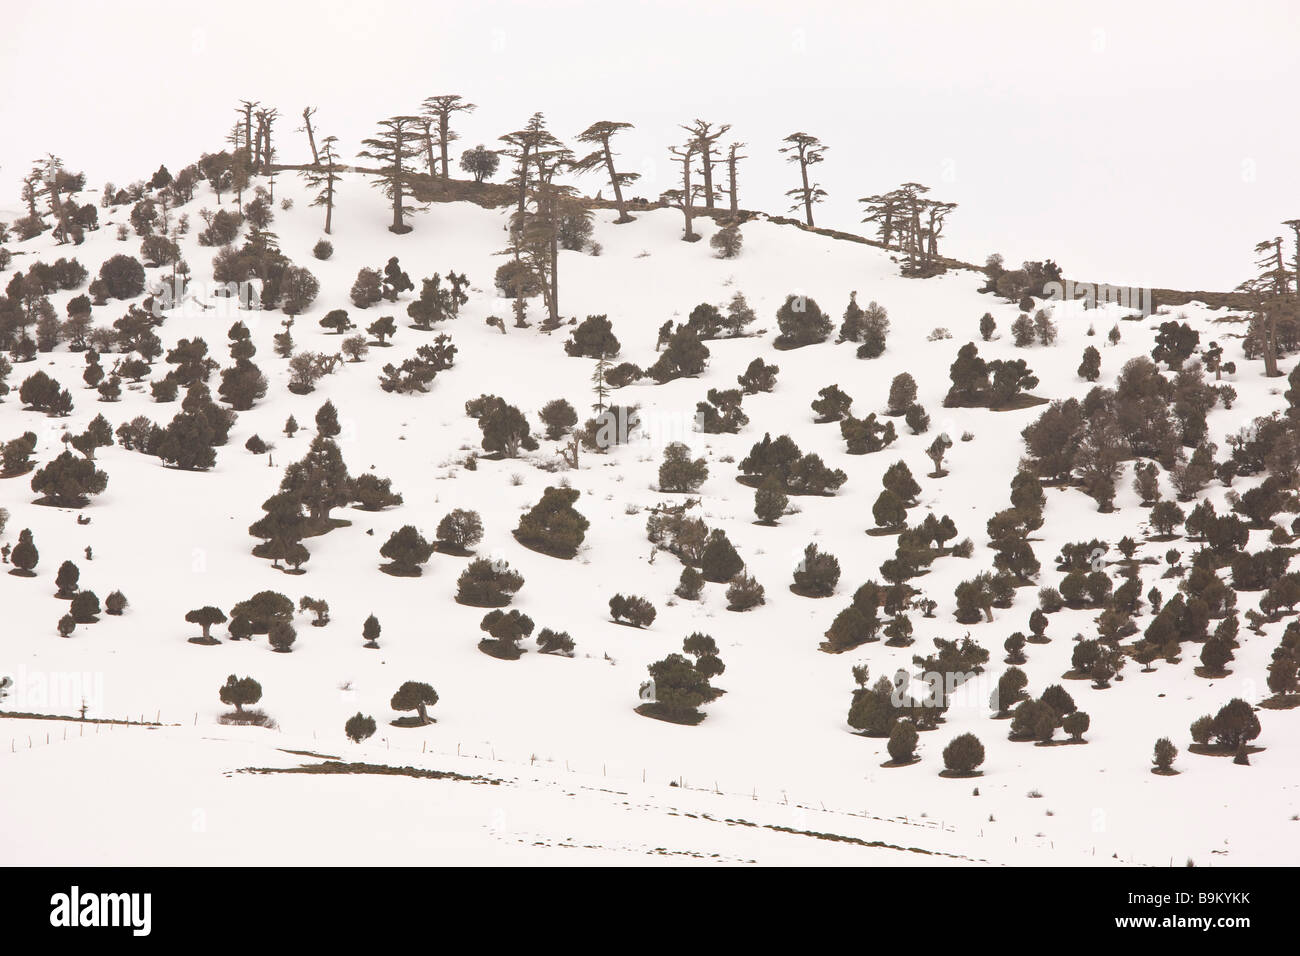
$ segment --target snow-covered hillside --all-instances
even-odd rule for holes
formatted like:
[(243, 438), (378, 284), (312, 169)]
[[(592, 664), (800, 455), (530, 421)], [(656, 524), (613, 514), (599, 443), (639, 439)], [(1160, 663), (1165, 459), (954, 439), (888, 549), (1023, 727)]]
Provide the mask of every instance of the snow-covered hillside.
[[(615, 390), (612, 401), (640, 406), (645, 438), (566, 466), (536, 417), (543, 404), (561, 397), (588, 418), (594, 360), (564, 354), (570, 326), (517, 328), (492, 282), (507, 242), (507, 211), (457, 201), (418, 209), (410, 235), (390, 234), (383, 197), (356, 175), (339, 186), (328, 262), (311, 256), (325, 218), (295, 175), (277, 176), (274, 232), (284, 253), (319, 279), (321, 293), (291, 329), (297, 349), (335, 354), (342, 339), (317, 324), (338, 307), (362, 327), (389, 313), (399, 325), (392, 345), (341, 365), (306, 396), (288, 391), (288, 363), (272, 349), (284, 314), (184, 303), (155, 330), (166, 348), (199, 336), (224, 367), (229, 326), (244, 322), (270, 389), (237, 420), (211, 471), (186, 472), (116, 445), (95, 452), (109, 485), (82, 510), (35, 505), (30, 473), (0, 480), (8, 544), (29, 528), (41, 556), (34, 579), (0, 574), (0, 672), (14, 676), (4, 711), (76, 716), (84, 695), (89, 716), (163, 722), (163, 728), (17, 719), (0, 720), (0, 840), (18, 863), (229, 862), (237, 834), (241, 862), (640, 862), (656, 856), (668, 862), (1183, 864), (1293, 862), (1300, 806), (1300, 711), (1266, 710), (1251, 767), (1187, 752), (1189, 722), (1238, 696), (1257, 704), (1283, 622), (1242, 634), (1229, 677), (1196, 677), (1196, 652), (1144, 674), (1132, 660), (1108, 690), (1068, 680), (1075, 634), (1096, 637), (1096, 609), (1051, 614), (1048, 644), (1028, 646), (1029, 692), (1062, 681), (1091, 720), (1084, 747), (1012, 742), (987, 705), (1012, 631), (1026, 631), (1039, 588), (1026, 587), (988, 623), (956, 623), (953, 587), (993, 565), (985, 522), (1008, 504), (1009, 483), (1025, 450), (1020, 433), (1043, 409), (943, 408), (958, 347), (976, 341), (983, 359), (1026, 359), (1045, 399), (1083, 398), (1092, 386), (1075, 373), (1085, 346), (1099, 348), (1103, 385), (1132, 357), (1149, 354), (1161, 315), (1125, 322), (1129, 310), (1056, 304), (1056, 343), (1016, 349), (1009, 330), (1020, 308), (979, 291), (985, 277), (963, 270), (924, 280), (902, 278), (890, 252), (761, 220), (744, 223), (741, 255), (715, 259), (707, 241), (717, 224), (697, 219), (704, 242), (681, 242), (681, 213), (659, 208), (616, 226), (612, 209), (596, 211), (600, 255), (560, 252), (560, 310), (566, 316), (609, 315), (625, 361), (651, 365), (660, 326), (741, 291), (758, 315), (752, 336), (712, 341), (705, 375)], [(909, 521), (949, 515), (974, 555), (943, 557), (912, 584), (938, 605), (933, 618), (914, 613), (912, 647), (870, 643), (839, 655), (818, 649), (834, 617), (895, 550), (895, 537), (868, 534), (883, 471), (903, 459), (922, 487)], [(351, 524), (310, 540), (304, 575), (287, 575), (253, 554), (248, 527), (312, 440), (315, 411), (328, 399), (339, 409), (339, 447), (351, 473), (388, 477), (404, 503), (379, 512), (337, 509)], [(436, 552), (417, 578), (381, 574), (380, 546), (407, 523), (428, 536), (452, 508), (478, 510), (485, 528), (477, 555), (506, 560), (526, 579), (510, 607), (575, 639), (573, 658), (536, 653), (506, 662), (479, 651), (483, 611), (452, 599), (467, 558)], [(918, 764), (884, 768), (886, 740), (856, 735), (846, 723), (856, 663), (869, 664), (872, 683), (966, 633), (991, 653), (985, 673), (959, 690), (943, 724), (920, 735)], [(767, 594), (764, 606), (728, 612), (722, 584), (708, 584), (700, 602), (674, 598), (682, 563), (646, 540), (648, 509), (686, 497), (657, 491), (664, 445), (677, 439), (709, 462), (698, 515), (726, 533)], [(109, 404), (81, 382), (86, 357), (63, 346), (14, 367), (0, 412), (0, 443), (35, 430), (37, 468), (100, 413), (115, 427), (141, 414), (165, 425), (180, 406), (153, 402), (146, 379)], [(453, 269), (470, 277), (469, 301), (445, 331), (459, 351), (425, 395), (382, 392), (378, 372), (433, 338), (408, 326), (410, 294), (358, 311), (347, 298), (358, 271), (396, 257), (414, 281)], [(1053, 558), (1066, 542), (1134, 536), (1146, 589), (1174, 592), (1177, 580), (1160, 580), (1167, 549), (1196, 550), (1183, 540), (1154, 543), (1127, 464), (1110, 514), (1076, 488), (1046, 487), (1045, 525), (1032, 535), (1043, 587), (1061, 583)], [(765, 432), (790, 437), (848, 476), (836, 495), (790, 497), (795, 510), (770, 527), (755, 523), (753, 488), (737, 481), (739, 463)], [(328, 600), (331, 623), (315, 628), (300, 614), (292, 653), (274, 653), (265, 637), (197, 646), (186, 612), (209, 604), (225, 609), (265, 589)], [(713, 635), (726, 668), (696, 727), (636, 714), (647, 665), (677, 651), (693, 631)], [(776, 310), (790, 293), (809, 296), (837, 320), (851, 295), (887, 307), (892, 328), (883, 357), (861, 361), (852, 342), (775, 351)], [(883, 414), (892, 378), (909, 371), (933, 422), (922, 436), (895, 420), (900, 437), (882, 452), (850, 457), (836, 424), (816, 424), (809, 403), (830, 383), (852, 395), (854, 415)], [(1215, 443), (1284, 404), (1278, 383), (1240, 355), (1244, 326), (1196, 303), (1174, 311), (1237, 362), (1235, 405), (1208, 414)], [(576, 558), (556, 559), (521, 546), (511, 533), (547, 487), (563, 482), (582, 492), (575, 506), (591, 523)], [(496, 394), (529, 415), (540, 450), (464, 468), (481, 435), (465, 401)], [(74, 255), (92, 274), (113, 254), (139, 255), (139, 239), (116, 240), (131, 206), (112, 206), (81, 246), (56, 246), (49, 234), (11, 245), (13, 270)], [(729, 388), (756, 356), (781, 367), (775, 390), (744, 398), (749, 424), (735, 435), (691, 432), (696, 407), (710, 387)], [(54, 575), (64, 559), (79, 565), (81, 588), (126, 594), (129, 608), (60, 638)], [(237, 772), (320, 761), (285, 750), (483, 776), (499, 783), (353, 775), (289, 776)], [(218, 689), (230, 674), (256, 677), (276, 729), (219, 725)], [(810, 542), (837, 557), (843, 573), (833, 596), (814, 600), (790, 592), (791, 575)], [(65, 418), (23, 410), (17, 387), (39, 369), (71, 390), (76, 408)], [(429, 682), (440, 696), (426, 727), (393, 727), (389, 699), (403, 681)], [(987, 753), (977, 779), (941, 778), (944, 744), (970, 731)], [(202, 183), (181, 246), (202, 290), (216, 249), (198, 246), (199, 208), (219, 208)], [(659, 613), (646, 630), (611, 622), (607, 601), (617, 593), (645, 596)], [(1167, 735), (1181, 748), (1176, 777), (1150, 774), (1152, 743)], [(362, 745), (344, 738), (344, 720), (358, 712), (374, 716), (380, 731)], [(944, 478), (933, 478), (925, 451), (940, 431), (953, 437)], [(88, 798), (121, 831), (106, 838), (76, 807)], [(383, 624), (379, 649), (363, 647), (361, 624), (372, 613)], [(94, 307), (97, 326), (119, 319), (127, 302)], [(1214, 481), (1204, 493), (1224, 512), (1229, 489)], [(244, 450), (254, 433), (275, 446), (267, 456)], [(987, 310), (999, 331), (984, 343), (977, 326)], [(58, 313), (85, 288), (50, 296)], [(850, 835), (863, 843), (825, 841), (808, 833)], [(290, 414), (304, 427), (292, 438), (282, 433)], [(1242, 592), (1239, 613), (1260, 596)]]

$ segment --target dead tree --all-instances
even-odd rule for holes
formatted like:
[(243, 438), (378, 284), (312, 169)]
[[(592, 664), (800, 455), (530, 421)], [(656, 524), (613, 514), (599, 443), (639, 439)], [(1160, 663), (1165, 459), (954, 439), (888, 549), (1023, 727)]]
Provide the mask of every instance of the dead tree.
[(311, 152), (313, 165), (319, 165), (320, 160), (314, 136), (311, 120), (312, 115), (316, 112), (316, 107), (304, 107), (302, 114), (305, 125), (300, 129), (305, 131), (308, 139)]
[[(242, 100), (240, 108), (237, 108), (237, 113), (241, 113), (243, 117), (244, 135), (244, 145), (249, 151), (253, 164), (253, 172), (257, 173), (256, 154), (253, 148), (253, 130), (252, 123), (254, 110), (261, 104), (257, 101)], [(239, 143), (235, 143), (236, 149)]]
[(703, 189), (706, 208), (712, 210), (715, 204), (715, 193), (712, 174), (714, 163), (715, 142), (730, 129), (730, 124), (723, 124), (715, 131), (711, 122), (695, 119), (691, 125), (680, 127), (690, 133), (690, 141), (700, 158), (703, 181)]
[(579, 466), (579, 452), (581, 445), (579, 438), (575, 433), (567, 444), (557, 446), (556, 451), (567, 464), (572, 468), (576, 470)]
[(273, 108), (265, 111), (265, 133), (263, 142), (264, 154), (264, 172), (269, 176), (272, 172), (272, 167), (275, 151), (272, 140), (273, 126), (278, 116), (278, 109)]
[(745, 143), (733, 142), (728, 149), (727, 157), (728, 179), (728, 190), (731, 216), (734, 221), (738, 220), (739, 207), (738, 202), (738, 190), (737, 167), (738, 161), (749, 157), (740, 154), (738, 150), (745, 147)]

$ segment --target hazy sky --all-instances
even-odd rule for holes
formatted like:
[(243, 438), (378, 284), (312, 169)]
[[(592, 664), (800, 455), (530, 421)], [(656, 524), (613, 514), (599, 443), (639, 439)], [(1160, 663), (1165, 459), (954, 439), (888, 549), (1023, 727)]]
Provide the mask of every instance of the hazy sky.
[[(749, 145), (740, 176), (742, 205), (783, 213), (798, 174), (777, 151), (782, 136), (799, 129), (817, 135), (829, 148), (816, 176), (830, 196), (817, 211), (819, 225), (859, 230), (860, 197), (915, 179), (960, 206), (949, 219), (946, 253), (974, 261), (1000, 250), (1009, 262), (1054, 257), (1070, 276), (1136, 284), (1227, 289), (1251, 272), (1254, 242), (1279, 234), (1279, 221), (1300, 216), (1300, 120), (1294, 102), (1300, 74), (1300, 3), (1274, 2), (846, 2), (832, 3), (615, 2), (253, 3), (7, 3), (0, 50), (4, 138), (0, 145), (0, 218), (19, 208), (18, 182), (36, 156), (53, 151), (96, 185), (145, 177), (162, 162), (173, 170), (221, 146), (242, 97), (280, 108), (280, 160), (301, 161), (309, 153), (296, 116), (311, 103), (320, 134), (335, 134), (350, 158), (377, 118), (415, 110), (426, 95), (456, 91), (480, 106), (461, 121), (459, 150), (517, 128), (539, 109), (565, 140), (599, 118), (635, 123), (617, 144), (623, 166), (645, 176), (631, 192), (652, 197), (673, 184), (666, 146), (682, 137), (677, 125), (698, 117), (732, 125), (731, 135)], [(593, 174), (582, 183), (592, 194), (604, 184)]]

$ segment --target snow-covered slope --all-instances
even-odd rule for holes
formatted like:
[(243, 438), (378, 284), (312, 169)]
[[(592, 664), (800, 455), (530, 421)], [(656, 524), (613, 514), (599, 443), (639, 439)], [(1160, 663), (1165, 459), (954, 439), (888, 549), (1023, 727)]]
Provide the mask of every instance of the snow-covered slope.
[[(506, 212), (455, 202), (418, 211), (411, 235), (389, 234), (383, 199), (356, 177), (340, 187), (329, 262), (311, 258), (324, 215), (289, 174), (277, 178), (275, 232), (285, 253), (320, 279), (321, 295), (292, 328), (297, 348), (335, 353), (341, 340), (316, 325), (327, 310), (346, 307), (360, 326), (391, 313), (400, 327), (393, 346), (342, 366), (305, 397), (287, 391), (287, 365), (271, 348), (283, 314), (182, 307), (157, 330), (166, 346), (200, 335), (225, 365), (226, 330), (237, 318), (250, 327), (269, 394), (237, 422), (212, 471), (189, 474), (116, 446), (96, 453), (110, 485), (81, 512), (33, 505), (28, 476), (0, 481), (0, 505), (12, 513), (5, 540), (30, 527), (42, 557), (34, 580), (0, 574), (0, 671), (16, 677), (6, 710), (76, 714), (81, 691), (38, 700), (41, 687), (86, 674), (93, 714), (177, 725), (107, 730), (41, 721), (0, 720), (0, 836), (19, 862), (223, 862), (237, 833), (265, 860), (387, 862), (443, 851), (460, 860), (553, 861), (567, 842), (583, 847), (560, 859), (640, 857), (655, 846), (723, 862), (932, 863), (931, 857), (687, 818), (688, 812), (849, 836), (991, 862), (1279, 863), (1294, 860), (1291, 817), (1300, 810), (1296, 711), (1266, 711), (1253, 767), (1184, 754), (1177, 778), (1148, 773), (1152, 741), (1166, 735), (1185, 748), (1189, 721), (1236, 696), (1258, 701), (1277, 625), (1261, 638), (1246, 631), (1228, 679), (1194, 677), (1195, 655), (1143, 674), (1134, 665), (1108, 691), (1068, 684), (1092, 722), (1087, 746), (1046, 748), (1010, 742), (986, 706), (1009, 633), (1025, 629), (1037, 589), (1025, 588), (992, 623), (955, 624), (952, 587), (991, 565), (984, 523), (1004, 506), (1023, 444), (1019, 433), (1041, 410), (943, 409), (950, 362), (990, 310), (1000, 331), (981, 356), (1028, 359), (1045, 398), (1083, 397), (1090, 386), (1074, 373), (1086, 344), (1101, 350), (1103, 383), (1150, 346), (1157, 319), (1121, 322), (1122, 310), (1056, 306), (1057, 344), (1016, 350), (1008, 330), (1019, 309), (978, 293), (983, 277), (969, 271), (907, 281), (885, 251), (758, 220), (745, 224), (742, 256), (716, 260), (705, 242), (681, 243), (681, 215), (658, 209), (622, 226), (598, 211), (599, 256), (561, 252), (560, 304), (564, 315), (609, 314), (627, 361), (650, 365), (660, 324), (743, 291), (765, 334), (710, 343), (709, 369), (701, 378), (629, 386), (615, 400), (640, 406), (651, 437), (565, 470), (551, 441), (521, 458), (459, 466), (481, 437), (464, 401), (496, 393), (531, 416), (551, 398), (590, 408), (592, 361), (565, 356), (565, 330), (515, 329), (491, 281), (505, 243)], [(922, 484), (920, 515), (948, 515), (976, 545), (973, 559), (941, 558), (917, 584), (940, 605), (933, 620), (914, 615), (916, 645), (828, 655), (817, 648), (834, 615), (893, 552), (894, 538), (866, 535), (883, 471), (902, 458)], [(380, 513), (346, 509), (351, 525), (311, 540), (306, 574), (288, 577), (252, 555), (247, 527), (311, 439), (313, 414), (327, 398), (339, 408), (347, 467), (391, 478), (405, 503)], [(436, 553), (419, 579), (380, 574), (379, 546), (404, 523), (429, 535), (450, 508), (480, 510), (486, 529), (478, 554), (508, 560), (527, 580), (512, 606), (577, 641), (573, 660), (534, 653), (506, 663), (478, 651), (482, 611), (451, 600), (465, 559)], [(884, 770), (885, 741), (855, 736), (846, 725), (854, 662), (867, 661), (874, 679), (911, 666), (912, 655), (967, 632), (992, 653), (986, 682), (974, 681), (938, 730), (921, 734), (920, 764)], [(682, 566), (645, 540), (646, 509), (668, 497), (655, 490), (663, 443), (682, 438), (709, 461), (702, 517), (725, 530), (766, 592), (767, 605), (745, 614), (728, 612), (718, 584), (698, 603), (672, 598)], [(358, 270), (396, 256), (414, 281), (452, 268), (471, 277), (471, 301), (447, 330), (460, 351), (427, 395), (388, 395), (377, 386), (379, 366), (405, 357), (430, 336), (407, 327), (406, 299), (358, 312), (346, 298)], [(100, 412), (115, 425), (141, 414), (166, 423), (178, 406), (154, 404), (145, 383), (106, 405), (80, 383), (84, 358), (62, 348), (14, 368), (11, 386), (41, 368), (72, 389), (77, 408), (64, 420), (22, 411), (15, 393), (0, 406), (0, 440), (35, 429), (42, 463)], [(837, 496), (791, 499), (799, 510), (772, 528), (753, 524), (753, 490), (737, 482), (737, 463), (764, 432), (785, 433), (849, 476)], [(226, 608), (264, 588), (328, 599), (332, 623), (317, 629), (302, 615), (292, 654), (272, 653), (265, 639), (198, 647), (184, 613), (207, 603)], [(714, 636), (727, 668), (703, 724), (683, 727), (634, 714), (646, 668), (698, 630)], [(806, 293), (837, 318), (852, 292), (888, 307), (892, 328), (883, 358), (859, 361), (851, 344), (773, 351), (776, 308), (789, 293)], [(910, 371), (934, 424), (875, 455), (848, 456), (836, 425), (814, 425), (808, 403), (831, 382), (853, 396), (856, 416), (882, 411), (892, 377)], [(1051, 559), (1063, 543), (1146, 531), (1127, 468), (1111, 515), (1077, 490), (1047, 489), (1046, 525), (1036, 535), (1042, 585), (1060, 583)], [(582, 492), (576, 507), (592, 521), (582, 551), (570, 562), (523, 549), (511, 535), (520, 514), (561, 478)], [(1284, 403), (1230, 337), (1244, 326), (1213, 324), (1222, 314), (1194, 305), (1178, 311), (1240, 364), (1235, 407), (1209, 414), (1213, 441)], [(506, 778), (500, 786), (364, 776), (259, 776), (228, 771), (306, 762), (277, 748)], [(736, 436), (685, 432), (708, 387), (728, 388), (755, 356), (781, 366), (776, 390), (744, 400), (751, 424)], [(53, 575), (64, 558), (80, 565), (82, 587), (126, 593), (130, 609), (60, 639)], [(114, 207), (81, 247), (55, 247), (48, 235), (14, 246), (14, 268), (73, 254), (94, 274), (107, 257), (139, 248), (113, 235), (130, 207)], [(1069, 670), (1074, 633), (1095, 634), (1092, 611), (1064, 611), (1051, 618), (1052, 644), (1031, 647), (1025, 670), (1036, 693)], [(279, 730), (219, 727), (217, 690), (228, 674), (256, 676)], [(837, 556), (844, 572), (835, 596), (815, 601), (789, 592), (790, 574), (810, 542)], [(437, 688), (436, 724), (415, 730), (388, 727), (390, 695), (407, 679)], [(941, 779), (943, 744), (967, 730), (980, 737), (988, 753), (980, 780)], [(660, 613), (644, 632), (611, 623), (606, 602), (616, 592), (647, 596)], [(75, 807), (91, 790), (99, 812), (125, 821), (118, 836), (77, 829)], [(938, 430), (954, 436), (946, 479), (929, 479), (925, 450)], [(343, 721), (358, 711), (376, 716), (381, 732), (361, 747), (344, 740)], [(188, 235), (183, 248), (197, 280), (209, 280), (212, 254)], [(363, 649), (360, 623), (373, 612), (384, 625), (380, 650)], [(274, 444), (273, 463), (243, 448), (253, 433)], [(204, 192), (182, 210), (194, 221), (215, 199)], [(123, 302), (95, 308), (99, 325), (120, 317)], [(209, 820), (207, 837), (190, 837), (192, 813)], [(281, 434), (290, 413), (305, 427), (293, 439)], [(1145, 543), (1138, 555), (1161, 557), (1170, 545)], [(489, 315), (505, 317), (508, 335), (484, 323)], [(1118, 320), (1124, 337), (1112, 347), (1105, 334)], [(61, 315), (72, 292), (51, 297)]]

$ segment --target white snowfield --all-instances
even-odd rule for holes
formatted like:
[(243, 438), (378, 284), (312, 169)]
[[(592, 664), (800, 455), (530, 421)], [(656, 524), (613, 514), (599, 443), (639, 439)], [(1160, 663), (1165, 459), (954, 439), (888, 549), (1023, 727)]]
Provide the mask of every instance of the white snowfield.
[[(15, 681), (0, 710), (76, 716), (84, 696), (94, 717), (163, 722), (163, 728), (10, 718), (0, 721), (0, 861), (16, 864), (491, 863), (932, 865), (937, 864), (1290, 864), (1300, 855), (1300, 711), (1265, 711), (1251, 767), (1187, 752), (1189, 722), (1238, 696), (1257, 703), (1282, 623), (1257, 636), (1244, 626), (1228, 678), (1195, 677), (1196, 652), (1144, 674), (1132, 661), (1108, 690), (1063, 682), (1091, 720), (1086, 746), (1044, 747), (1012, 742), (987, 706), (1012, 631), (1026, 631), (1038, 588), (1023, 588), (993, 622), (967, 626), (954, 621), (953, 586), (992, 566), (985, 521), (1006, 506), (1026, 427), (1042, 410), (943, 409), (949, 366), (961, 344), (976, 341), (984, 358), (1026, 358), (1045, 398), (1083, 397), (1091, 386), (1075, 373), (1085, 346), (1099, 348), (1105, 385), (1129, 358), (1149, 353), (1157, 323), (1179, 313), (1237, 363), (1237, 403), (1208, 416), (1214, 442), (1283, 404), (1282, 384), (1240, 354), (1241, 325), (1197, 304), (1141, 321), (1119, 321), (1128, 310), (1056, 305), (1057, 343), (1017, 350), (1009, 332), (1019, 308), (978, 292), (983, 276), (962, 270), (928, 280), (903, 279), (886, 251), (759, 220), (743, 225), (744, 253), (730, 261), (711, 256), (712, 221), (696, 220), (704, 241), (682, 243), (680, 212), (640, 211), (629, 225), (597, 211), (598, 256), (561, 252), (558, 284), (563, 315), (608, 314), (623, 347), (619, 360), (651, 365), (658, 326), (742, 291), (758, 314), (754, 336), (713, 342), (707, 374), (657, 387), (648, 379), (613, 394), (613, 402), (638, 405), (659, 436), (564, 466), (535, 416), (545, 402), (561, 397), (589, 416), (593, 360), (565, 356), (568, 328), (544, 335), (538, 299), (523, 330), (493, 287), (508, 212), (458, 202), (418, 209), (410, 235), (391, 235), (384, 197), (352, 175), (338, 193), (329, 262), (311, 257), (325, 217), (295, 174), (276, 177), (274, 231), (285, 254), (318, 277), (322, 293), (291, 329), (297, 349), (336, 353), (342, 340), (316, 324), (328, 310), (344, 307), (360, 328), (389, 313), (400, 327), (392, 346), (340, 367), (307, 396), (287, 391), (287, 364), (271, 348), (283, 314), (184, 305), (157, 330), (165, 346), (200, 335), (224, 368), (231, 323), (248, 324), (270, 391), (238, 420), (212, 471), (187, 473), (116, 445), (95, 454), (110, 484), (81, 511), (34, 505), (29, 475), (0, 481), (9, 544), (30, 527), (41, 557), (33, 580), (0, 573), (0, 670)], [(883, 470), (902, 458), (924, 489), (908, 521), (947, 514), (976, 545), (973, 558), (944, 557), (913, 583), (939, 604), (933, 619), (912, 614), (916, 644), (827, 654), (817, 647), (835, 615), (894, 552), (895, 538), (868, 536)], [(285, 575), (252, 554), (248, 527), (314, 435), (313, 415), (327, 398), (338, 407), (348, 470), (389, 477), (405, 503), (382, 512), (337, 509), (351, 524), (305, 542), (312, 553), (302, 576)], [(509, 561), (527, 580), (511, 606), (576, 640), (574, 659), (529, 652), (509, 663), (479, 652), (481, 610), (454, 603), (455, 581), (468, 559), (435, 553), (419, 579), (381, 574), (379, 549), (394, 529), (413, 523), (428, 537), (451, 508), (481, 511), (486, 532), (477, 554)], [(885, 740), (858, 736), (846, 725), (854, 663), (868, 662), (873, 682), (967, 632), (992, 655), (986, 672), (919, 743), (920, 763), (886, 770)], [(723, 585), (709, 584), (700, 603), (673, 598), (682, 564), (646, 541), (647, 508), (680, 497), (655, 490), (663, 442), (682, 437), (710, 463), (701, 516), (726, 532), (766, 592), (766, 605), (746, 613), (727, 612)], [(36, 430), (41, 464), (100, 412), (115, 426), (140, 414), (166, 424), (180, 405), (153, 403), (145, 381), (107, 404), (81, 382), (84, 356), (60, 347), (14, 369), (0, 413), (0, 441)], [(410, 295), (360, 311), (347, 298), (359, 267), (380, 267), (394, 254), (415, 283), (434, 273), (466, 272), (473, 291), (458, 320), (444, 324), (459, 353), (426, 394), (386, 394), (376, 378), (434, 335), (409, 328)], [(1111, 515), (1077, 489), (1047, 489), (1046, 525), (1034, 536), (1042, 587), (1061, 583), (1053, 558), (1071, 540), (1139, 538), (1144, 582), (1171, 596), (1177, 581), (1159, 579), (1166, 549), (1197, 545), (1145, 542), (1146, 522), (1126, 466)], [(764, 433), (785, 434), (849, 476), (836, 496), (790, 498), (796, 510), (771, 528), (754, 524), (753, 489), (737, 482), (737, 464)], [(726, 667), (701, 725), (677, 726), (634, 713), (646, 669), (697, 630), (714, 636)], [(228, 608), (264, 588), (327, 599), (332, 622), (318, 629), (300, 614), (292, 653), (273, 653), (264, 637), (200, 647), (183, 615), (207, 603)], [(775, 311), (788, 293), (811, 295), (838, 322), (851, 293), (887, 307), (892, 327), (883, 357), (858, 361), (853, 343), (774, 351)], [(898, 442), (877, 455), (848, 456), (836, 424), (815, 425), (808, 403), (833, 382), (854, 398), (854, 414), (882, 413), (892, 377), (912, 373), (933, 426), (917, 437), (897, 418)], [(524, 548), (511, 535), (520, 515), (562, 479), (582, 492), (576, 506), (592, 522), (577, 558), (562, 561)], [(542, 447), (519, 458), (460, 466), (481, 438), (463, 403), (484, 393), (499, 395), (528, 414)], [(683, 433), (709, 387), (728, 388), (755, 356), (781, 367), (775, 391), (745, 398), (750, 424), (735, 436)], [(93, 274), (114, 253), (139, 254), (139, 239), (115, 240), (130, 206), (114, 207), (80, 247), (55, 245), (49, 234), (11, 246), (14, 268), (73, 255)], [(129, 608), (60, 638), (53, 575), (65, 558), (80, 566), (82, 588), (126, 593)], [(1094, 610), (1050, 615), (1049, 644), (1027, 646), (1029, 689), (1035, 695), (1069, 669), (1075, 633), (1095, 637)], [(230, 673), (257, 678), (277, 729), (219, 726), (218, 689)], [(488, 777), (492, 782), (358, 774), (258, 774), (243, 770), (320, 764), (323, 757)], [(843, 573), (834, 597), (810, 600), (787, 590), (805, 545), (836, 554)], [(64, 420), (22, 410), (16, 388), (40, 368), (71, 389), (77, 408)], [(389, 697), (406, 680), (430, 682), (441, 696), (426, 728), (393, 728)], [(940, 778), (943, 745), (964, 731), (978, 735), (988, 753), (979, 779)], [(220, 208), (206, 187), (182, 211), (192, 220), (182, 248), (202, 288), (215, 250), (198, 246), (199, 208)], [(648, 597), (659, 616), (646, 631), (613, 624), (606, 603), (618, 592)], [(1180, 747), (1176, 777), (1150, 774), (1152, 743), (1166, 735)], [(925, 450), (940, 430), (954, 437), (945, 478), (932, 480)], [(343, 722), (358, 711), (376, 718), (378, 734), (360, 746), (344, 738)], [(373, 612), (383, 626), (379, 650), (363, 648), (360, 625)], [(976, 326), (986, 310), (998, 321), (995, 341), (982, 343)], [(274, 444), (272, 461), (243, 447), (253, 433)], [(120, 318), (125, 302), (95, 308), (97, 325)], [(1223, 511), (1226, 489), (1215, 481), (1206, 493)], [(281, 430), (291, 413), (304, 428), (290, 439)], [(1123, 340), (1111, 347), (1105, 335), (1118, 320)], [(61, 316), (73, 291), (51, 297)], [(1241, 613), (1260, 596), (1242, 592)]]

